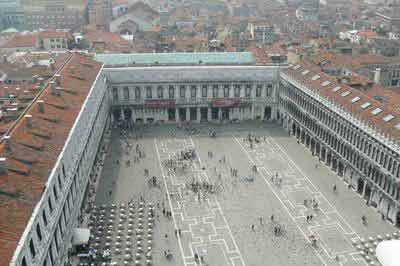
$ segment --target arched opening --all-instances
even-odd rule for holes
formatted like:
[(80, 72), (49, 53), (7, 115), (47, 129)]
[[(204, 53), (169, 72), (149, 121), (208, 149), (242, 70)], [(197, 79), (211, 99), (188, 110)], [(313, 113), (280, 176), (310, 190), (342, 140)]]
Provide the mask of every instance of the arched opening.
[[(364, 198), (365, 199), (366, 199), (368, 203), (371, 195), (372, 190), (370, 185), (368, 183), (366, 186)], [(376, 207), (375, 205), (374, 207)]]
[(264, 110), (264, 119), (266, 120), (270, 120), (271, 118), (272, 112), (272, 108), (270, 106), (266, 106)]
[(344, 172), (344, 167), (342, 162), (339, 162), (338, 165), (338, 174), (341, 178), (343, 176)]
[(399, 228), (400, 228), (400, 210), (399, 210), (396, 215), (396, 222), (395, 226)]
[(326, 152), (325, 148), (322, 148), (321, 151), (321, 160), (324, 161), (325, 161), (325, 158)]
[(126, 29), (122, 29), (120, 32), (120, 35), (133, 35), (133, 34), (130, 30)]
[(333, 157), (332, 160), (332, 170), (335, 171), (337, 170), (337, 159)]
[(132, 120), (132, 110), (129, 108), (125, 109), (124, 110), (124, 114), (125, 120), (130, 121)]
[(312, 137), (311, 141), (311, 145), (310, 143), (312, 155), (314, 156), (315, 152), (315, 141)]
[(359, 178), (357, 182), (357, 193), (362, 194), (364, 185), (364, 180), (361, 178)]
[(309, 135), (307, 133), (306, 135), (306, 147), (308, 148), (310, 145), (310, 139), (311, 139)]
[(115, 121), (119, 121), (121, 118), (121, 109), (117, 108), (113, 110), (113, 117)]
[(328, 166), (331, 164), (331, 153), (329, 152), (328, 151), (327, 156), (326, 162)]

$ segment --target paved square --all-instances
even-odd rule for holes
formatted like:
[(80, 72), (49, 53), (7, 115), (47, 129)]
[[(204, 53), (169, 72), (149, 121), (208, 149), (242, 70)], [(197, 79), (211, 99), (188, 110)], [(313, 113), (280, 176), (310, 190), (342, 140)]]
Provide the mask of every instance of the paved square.
[[(103, 169), (96, 201), (98, 205), (105, 203), (124, 203), (142, 198), (155, 204), (156, 220), (154, 230), (153, 265), (231, 265), (235, 266), (250, 265), (295, 265), (367, 265), (351, 244), (351, 239), (394, 232), (394, 228), (380, 219), (373, 209), (366, 206), (364, 201), (325, 166), (314, 167), (318, 162), (305, 147), (299, 144), (278, 126), (270, 123), (243, 123), (241, 124), (219, 125), (202, 124), (193, 126), (200, 132), (195, 135), (171, 125), (149, 126), (137, 129), (122, 138), (119, 129), (113, 129), (108, 156)], [(178, 160), (181, 151), (194, 150), (194, 160)], [(259, 137), (260, 141), (251, 145), (245, 138), (249, 132)], [(304, 204), (304, 200), (314, 200), (318, 202), (318, 209)], [(368, 227), (362, 226), (360, 217), (364, 214), (368, 217)], [(315, 247), (311, 245), (309, 239), (312, 234), (319, 240)], [(166, 260), (163, 253), (168, 250), (173, 254), (173, 260)], [(218, 133), (216, 138), (209, 138), (210, 127)], [(338, 194), (331, 193), (333, 183), (338, 185)], [(137, 162), (136, 145), (143, 155)], [(154, 175), (158, 186), (149, 185)], [(195, 263), (195, 254), (204, 259)], [(280, 228), (281, 232), (276, 236), (274, 228)], [(170, 219), (162, 213), (171, 211)], [(305, 220), (308, 215), (313, 215), (312, 221)], [(257, 165), (257, 172), (251, 171), (253, 165)], [(237, 177), (232, 174), (233, 167), (238, 173)], [(126, 153), (128, 146), (134, 147)], [(337, 254), (341, 260), (334, 260)], [(149, 175), (144, 174), (147, 168)]]

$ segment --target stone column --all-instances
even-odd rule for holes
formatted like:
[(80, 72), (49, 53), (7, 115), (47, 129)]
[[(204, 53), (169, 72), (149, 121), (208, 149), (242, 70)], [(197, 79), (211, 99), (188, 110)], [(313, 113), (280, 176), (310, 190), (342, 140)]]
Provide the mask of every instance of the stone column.
[(125, 120), (125, 117), (124, 108), (121, 108), (121, 120)]
[(362, 196), (364, 199), (367, 184), (367, 182), (365, 179), (364, 182), (362, 193)]
[(218, 120), (221, 121), (222, 119), (222, 109), (220, 108), (218, 108)]
[(197, 117), (196, 122), (200, 123), (201, 119), (201, 113), (200, 109), (202, 109), (200, 107), (196, 107), (197, 115)]
[(112, 124), (114, 121), (114, 117), (112, 108), (110, 114), (110, 120)]
[(211, 109), (211, 107), (208, 107), (207, 110), (207, 120), (210, 121), (212, 120)]
[(190, 108), (185, 108), (186, 110), (186, 121), (190, 121)]
[(179, 123), (179, 108), (175, 108), (175, 122), (178, 123)]

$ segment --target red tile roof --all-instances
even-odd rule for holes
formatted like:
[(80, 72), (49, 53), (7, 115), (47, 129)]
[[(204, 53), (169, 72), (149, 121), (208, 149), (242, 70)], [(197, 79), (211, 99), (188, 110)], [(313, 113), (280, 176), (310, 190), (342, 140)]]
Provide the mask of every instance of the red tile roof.
[[(48, 178), (64, 145), (69, 133), (95, 79), (101, 68), (101, 64), (83, 55), (73, 54), (59, 72), (61, 76), (61, 88), (73, 90), (77, 93), (66, 93), (61, 92), (60, 96), (52, 95), (48, 86), (26, 110), (26, 114), (32, 115), (32, 127), (28, 128), (23, 117), (14, 124), (8, 133), (10, 137), (11, 149), (7, 151), (4, 141), (0, 144), (0, 156), (7, 158), (8, 171), (0, 176), (0, 247), (0, 266), (7, 266), (24, 231), (34, 207), (40, 199), (44, 190)], [(44, 113), (39, 112), (37, 100), (45, 101)], [(64, 108), (60, 108), (60, 101), (64, 104)]]
[[(293, 78), (299, 83), (302, 84), (320, 95), (324, 98), (334, 103), (344, 110), (350, 113), (355, 117), (362, 121), (382, 134), (384, 134), (397, 142), (400, 142), (400, 129), (394, 127), (400, 125), (400, 111), (392, 106), (388, 105), (385, 106), (380, 102), (362, 92), (352, 88), (350, 86), (336, 82), (336, 78), (328, 75), (322, 72), (317, 71), (306, 64), (300, 64), (298, 69), (294, 69), (295, 66), (290, 67), (282, 72)], [(371, 111), (377, 108), (383, 109), (380, 113), (374, 115)], [(388, 121), (382, 119), (387, 116), (392, 114), (393, 118)], [(328, 80), (332, 82), (328, 85), (322, 87), (322, 83)], [(367, 102), (371, 104), (366, 108), (362, 108), (361, 105)], [(311, 80), (314, 75), (318, 75), (321, 77), (316, 80)], [(361, 98), (355, 102), (351, 100), (357, 97)], [(304, 75), (303, 74), (305, 70), (310, 70), (310, 72)], [(336, 87), (342, 87), (337, 91), (332, 90)], [(343, 95), (344, 92), (350, 92), (349, 94)]]
[(60, 38), (69, 39), (73, 39), (73, 37), (71, 33), (70, 32), (54, 31), (43, 31), (45, 32), (40, 32), (39, 35), (40, 38)]
[(35, 34), (28, 34), (26, 35), (17, 35), (13, 36), (11, 40), (10, 40), (0, 47), (1, 48), (16, 48), (31, 47), (35, 48), (38, 46), (37, 35)]

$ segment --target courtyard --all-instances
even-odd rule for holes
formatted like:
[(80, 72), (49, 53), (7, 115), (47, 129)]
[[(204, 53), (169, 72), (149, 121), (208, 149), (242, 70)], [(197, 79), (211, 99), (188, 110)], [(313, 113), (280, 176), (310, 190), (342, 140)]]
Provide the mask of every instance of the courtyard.
[[(151, 265), (235, 265), (319, 265), (368, 265), (352, 242), (392, 233), (397, 230), (390, 224), (384, 221), (374, 209), (367, 206), (365, 201), (335, 174), (279, 126), (272, 123), (246, 123), (220, 125), (206, 124), (193, 125), (189, 131), (172, 125), (157, 125), (140, 127), (126, 133), (117, 128), (113, 129), (96, 196), (96, 206), (145, 202), (154, 205), (153, 243)], [(182, 151), (195, 151), (192, 160), (177, 161)], [(146, 265), (146, 260), (139, 260), (131, 264)], [(367, 226), (363, 224), (361, 218), (364, 214), (368, 222)], [(248, 142), (249, 134), (258, 141)], [(210, 131), (216, 133), (216, 137), (210, 137)], [(312, 239), (316, 239), (316, 244), (312, 244)], [(118, 264), (123, 262), (113, 258)]]

